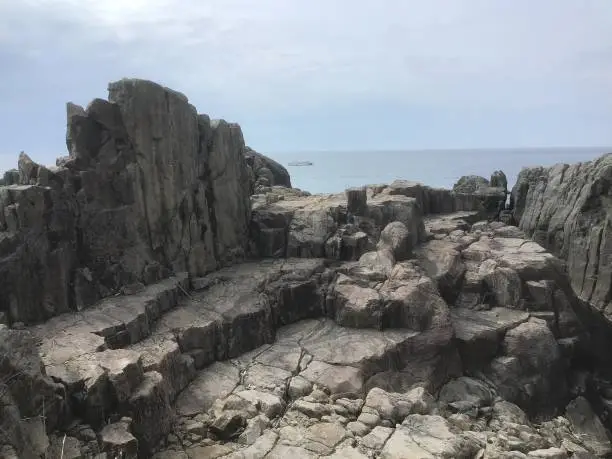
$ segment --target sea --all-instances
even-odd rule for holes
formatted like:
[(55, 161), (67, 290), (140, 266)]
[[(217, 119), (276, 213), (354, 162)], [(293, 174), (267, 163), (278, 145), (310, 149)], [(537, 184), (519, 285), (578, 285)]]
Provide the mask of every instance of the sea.
[[(389, 183), (397, 179), (401, 179), (419, 182), (432, 187), (451, 188), (462, 175), (480, 175), (488, 179), (495, 170), (502, 170), (508, 178), (509, 188), (515, 183), (518, 174), (523, 167), (542, 166), (551, 166), (558, 163), (574, 163), (592, 160), (606, 153), (612, 152), (612, 147), (557, 147), (559, 148), (472, 149), (373, 151), (342, 151), (282, 152), (267, 155), (286, 167), (291, 176), (292, 186), (313, 193), (333, 193), (340, 192), (349, 187)], [(293, 162), (312, 162), (310, 166), (289, 166)]]

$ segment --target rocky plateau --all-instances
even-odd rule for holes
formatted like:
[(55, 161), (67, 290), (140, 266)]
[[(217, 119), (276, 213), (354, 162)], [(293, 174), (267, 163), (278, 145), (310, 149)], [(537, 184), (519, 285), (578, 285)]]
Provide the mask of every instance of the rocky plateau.
[(5, 173), (0, 191), (0, 458), (231, 458), (235, 459), (336, 458), (430, 459), (611, 458), (612, 382), (609, 352), (612, 336), (612, 153), (588, 163), (523, 170), (510, 194), (515, 210), (496, 215), (509, 190), (504, 172), (495, 171), (489, 179), (467, 175), (450, 191), (405, 181), (349, 189), (339, 194), (315, 195), (293, 188), (285, 167), (246, 146), (239, 125), (199, 114), (184, 95), (145, 80), (126, 79), (109, 84), (109, 100), (95, 99), (86, 108), (67, 104), (67, 155), (48, 168), (21, 154), (17, 169)]

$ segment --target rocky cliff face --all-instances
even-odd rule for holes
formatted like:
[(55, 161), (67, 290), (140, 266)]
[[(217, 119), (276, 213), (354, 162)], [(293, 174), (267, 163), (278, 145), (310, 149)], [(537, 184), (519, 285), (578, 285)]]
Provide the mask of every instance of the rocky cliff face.
[(96, 99), (85, 109), (68, 103), (67, 144), (70, 156), (58, 160), (58, 167), (48, 168), (35, 164), (23, 153), (19, 160), (19, 184), (0, 188), (0, 280), (0, 312), (8, 322), (36, 322), (69, 310), (78, 310), (125, 288), (137, 289), (166, 277), (173, 271), (186, 271), (197, 276), (244, 258), (247, 247), (250, 214), (248, 170), (244, 155), (245, 146), (240, 127), (223, 121), (212, 121), (205, 115), (200, 115), (183, 95), (150, 82), (139, 80), (122, 80), (109, 85), (109, 101)]
[(612, 152), (593, 161), (570, 165), (560, 164), (550, 168), (531, 168), (522, 170), (512, 191), (515, 202), (515, 213), (522, 229), (537, 242), (567, 261), (567, 268), (572, 287), (579, 297), (599, 312), (608, 323), (612, 325)]

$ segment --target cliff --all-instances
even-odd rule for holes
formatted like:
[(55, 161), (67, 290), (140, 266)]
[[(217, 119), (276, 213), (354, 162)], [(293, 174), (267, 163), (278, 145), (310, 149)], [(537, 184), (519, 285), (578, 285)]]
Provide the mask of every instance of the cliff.
[(0, 314), (7, 314), (10, 322), (36, 322), (69, 310), (79, 310), (126, 287), (135, 289), (167, 277), (172, 272), (187, 271), (194, 275), (202, 275), (244, 257), (247, 249), (250, 214), (249, 170), (244, 155), (245, 146), (240, 126), (220, 120), (211, 121), (208, 116), (199, 114), (183, 95), (147, 81), (123, 80), (109, 84), (109, 101), (96, 99), (85, 109), (68, 103), (67, 142), (69, 156), (58, 160), (55, 169), (34, 164), (24, 153), (19, 157), (19, 184), (0, 189), (0, 269)]
[(567, 270), (573, 288), (579, 297), (601, 313), (608, 322), (612, 322), (612, 152), (593, 161), (570, 165), (561, 164), (548, 168), (526, 168), (522, 170), (512, 191), (515, 203), (515, 215), (522, 230), (540, 244), (567, 261)]

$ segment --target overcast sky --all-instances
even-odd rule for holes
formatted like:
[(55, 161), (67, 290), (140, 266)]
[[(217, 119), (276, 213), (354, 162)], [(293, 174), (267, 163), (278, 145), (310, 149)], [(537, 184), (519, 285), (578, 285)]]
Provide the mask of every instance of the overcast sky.
[(24, 150), (46, 165), (65, 152), (65, 102), (70, 101), (85, 105), (94, 97), (107, 97), (107, 83), (124, 77), (148, 78), (185, 93), (201, 113), (241, 123), (248, 144), (263, 152), (332, 149), (384, 149), (417, 148), (612, 145), (612, 0), (76, 0), (0, 0), (0, 170), (15, 165), (17, 152)]

